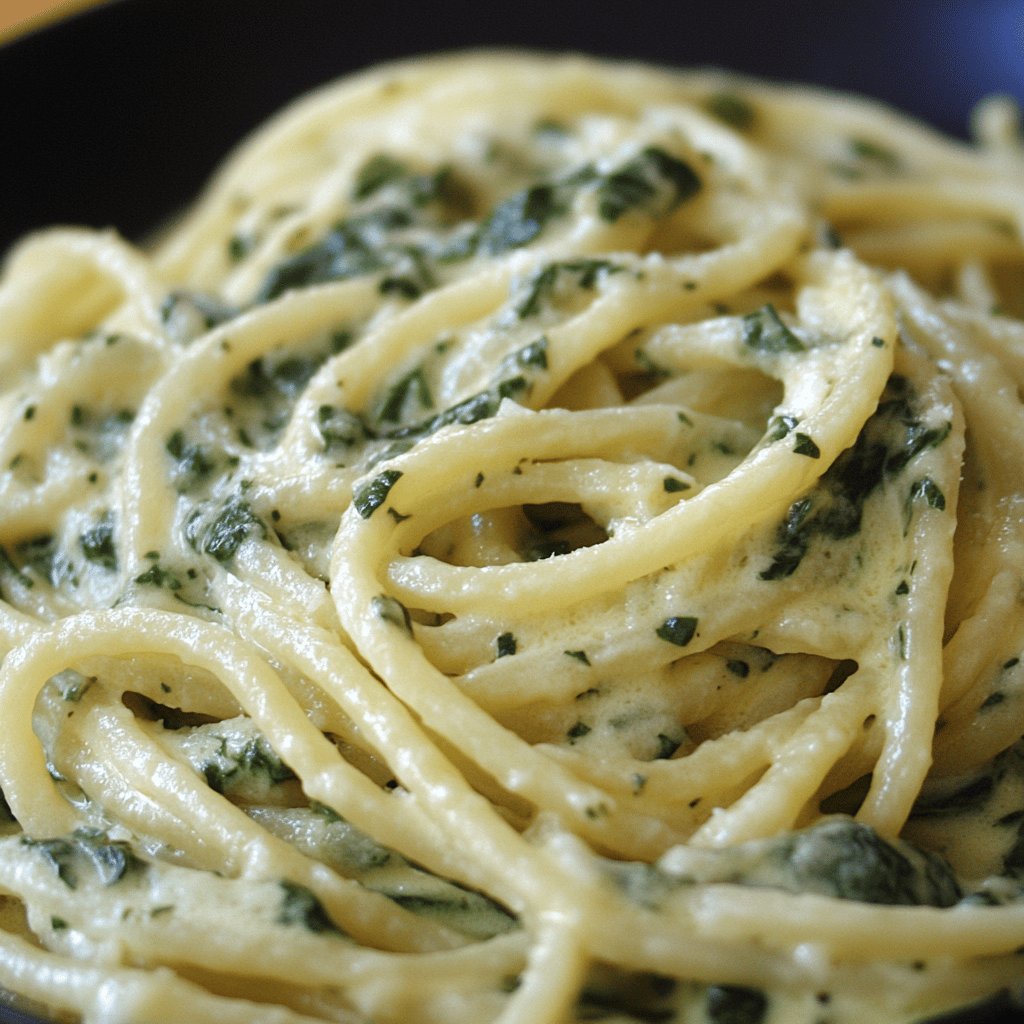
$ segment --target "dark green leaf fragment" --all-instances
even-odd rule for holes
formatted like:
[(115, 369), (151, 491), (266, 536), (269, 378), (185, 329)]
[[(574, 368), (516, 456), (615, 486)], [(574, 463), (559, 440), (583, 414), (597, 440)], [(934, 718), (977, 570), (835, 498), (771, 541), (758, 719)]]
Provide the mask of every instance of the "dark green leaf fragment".
[(769, 303), (759, 309), (742, 317), (744, 344), (756, 351), (768, 354), (805, 351), (805, 345), (782, 321), (773, 305)]
[(86, 559), (110, 571), (115, 571), (118, 565), (117, 554), (114, 538), (114, 522), (112, 513), (107, 510), (95, 524), (81, 534), (79, 538), (79, 544)]
[(639, 209), (655, 218), (663, 217), (701, 190), (702, 182), (690, 165), (659, 147), (650, 146), (645, 148), (635, 157), (604, 177), (597, 190), (598, 210), (601, 217), (608, 222), (615, 222), (630, 209)]
[(402, 475), (402, 471), (394, 470), (386, 470), (356, 490), (353, 497), (353, 504), (360, 516), (364, 519), (369, 519), (373, 514), (386, 500), (393, 486)]
[(793, 834), (784, 841), (788, 849), (788, 861), (797, 890), (829, 893), (841, 899), (885, 905), (924, 905), (947, 907), (956, 903), (961, 895), (959, 886), (948, 864), (938, 856), (915, 848), (904, 842), (887, 842), (870, 826), (841, 817)]
[(193, 548), (206, 554), (223, 563), (230, 561), (244, 541), (253, 536), (266, 537), (268, 532), (265, 524), (241, 495), (234, 495), (223, 504), (213, 518), (204, 520), (198, 510), (186, 525), (186, 536)]
[(929, 507), (940, 511), (945, 509), (946, 503), (943, 492), (930, 477), (924, 477), (914, 482), (911, 487), (909, 500), (924, 499)]
[(173, 591), (180, 590), (182, 586), (181, 580), (172, 572), (162, 567), (156, 560), (147, 570), (134, 578), (134, 582), (141, 585), (162, 588)]
[(578, 288), (590, 290), (594, 288), (600, 275), (621, 272), (624, 268), (607, 260), (588, 258), (549, 264), (540, 269), (529, 281), (525, 296), (516, 307), (516, 313), (521, 319), (537, 315), (553, 296), (559, 280), (567, 275), (576, 276)]
[(320, 934), (325, 933), (342, 934), (341, 930), (332, 920), (315, 894), (309, 888), (282, 878), (279, 883), (283, 893), (276, 922), (286, 925), (299, 925), (311, 932)]
[(799, 417), (783, 414), (781, 415), (773, 416), (769, 421), (768, 425), (767, 440), (771, 442), (780, 440), (789, 434), (799, 423)]
[(90, 829), (79, 829), (69, 839), (57, 838), (38, 840), (23, 835), (21, 845), (37, 849), (56, 872), (59, 878), (71, 889), (76, 889), (84, 879), (83, 870), (89, 867), (103, 886), (111, 886), (142, 865), (127, 843), (109, 840), (103, 833)]
[(505, 632), (498, 636), (496, 643), (497, 653), (498, 658), (513, 655), (517, 652), (517, 642), (515, 636), (510, 632)]
[(517, 368), (546, 370), (548, 366), (547, 352), (549, 347), (549, 339), (543, 335), (534, 341), (510, 354), (502, 363), (502, 369), (506, 372), (514, 372)]
[(479, 250), (488, 255), (497, 255), (528, 244), (540, 235), (549, 220), (565, 212), (566, 202), (552, 184), (538, 184), (514, 194), (497, 206), (483, 226), (477, 243)]
[(340, 449), (347, 449), (367, 439), (368, 436), (366, 426), (359, 417), (343, 408), (326, 404), (318, 407), (316, 425), (322, 441), (325, 452), (332, 453)]
[(778, 548), (769, 567), (759, 573), (760, 579), (768, 581), (777, 580), (790, 575), (797, 569), (809, 546), (810, 536), (803, 527), (814, 504), (810, 497), (799, 499), (791, 504), (783, 521), (777, 532)]
[(689, 644), (696, 634), (698, 618), (690, 616), (674, 616), (665, 620), (655, 631), (658, 637), (677, 646), (685, 646)]
[(723, 90), (710, 94), (705, 101), (705, 108), (714, 116), (723, 122), (739, 130), (746, 130), (752, 127), (755, 120), (755, 110), (749, 101), (735, 92), (727, 90)]
[(431, 409), (435, 406), (423, 366), (417, 366), (405, 374), (386, 392), (377, 415), (380, 421), (395, 423), (402, 418), (409, 398), (413, 399), (421, 409)]
[(357, 172), (352, 194), (354, 199), (359, 200), (364, 199), (386, 185), (404, 178), (409, 172), (407, 166), (386, 153), (380, 153), (371, 157)]
[(660, 732), (656, 737), (658, 746), (653, 759), (657, 760), (664, 759), (669, 759), (679, 748), (682, 744), (683, 738), (668, 735)]
[(759, 990), (747, 987), (727, 985), (713, 985), (708, 987), (706, 998), (706, 1013), (708, 1020), (715, 1024), (760, 1024), (765, 1018), (769, 1005), (766, 995)]
[[(888, 480), (899, 475), (918, 454), (944, 443), (952, 427), (948, 420), (933, 426), (926, 424), (917, 411), (915, 397), (908, 381), (900, 375), (892, 375), (874, 414), (866, 422), (853, 446), (843, 451), (822, 477), (813, 497), (800, 499), (791, 506), (776, 533), (778, 548), (770, 566), (758, 575), (765, 580), (779, 579), (794, 573), (816, 533), (838, 541), (856, 535), (860, 530), (864, 505), (868, 498)], [(919, 496), (939, 502), (941, 492), (926, 485)]]
[(851, 153), (859, 159), (869, 161), (888, 171), (896, 170), (900, 166), (900, 161), (896, 153), (889, 147), (863, 137), (855, 137), (850, 139), (849, 144)]
[(173, 478), (176, 490), (180, 493), (186, 493), (208, 478), (216, 467), (216, 461), (203, 446), (197, 443), (186, 441), (183, 431), (175, 430), (166, 441), (165, 449), (174, 461)]
[(797, 454), (816, 459), (821, 458), (821, 452), (816, 442), (808, 435), (800, 432), (796, 432), (794, 440), (795, 440), (793, 451)]

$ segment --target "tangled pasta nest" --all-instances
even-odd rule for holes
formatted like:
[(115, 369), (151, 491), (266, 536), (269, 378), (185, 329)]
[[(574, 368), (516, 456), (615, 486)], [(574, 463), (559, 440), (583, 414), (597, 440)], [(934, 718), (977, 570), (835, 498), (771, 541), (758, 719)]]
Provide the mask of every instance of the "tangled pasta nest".
[(386, 66), (331, 85), (286, 110), (236, 152), (192, 211), (144, 250), (106, 232), (58, 228), (29, 237), (10, 254), (0, 290), (0, 644), (0, 783), (11, 814), (0, 844), (0, 984), (50, 1011), (94, 1022), (539, 1022), (913, 1020), (1020, 985), (1024, 939), (1024, 649), (1022, 491), (1024, 439), (1024, 178), (1013, 108), (994, 100), (979, 110), (979, 145), (957, 144), (868, 101), (714, 74), (510, 53), (460, 55)]

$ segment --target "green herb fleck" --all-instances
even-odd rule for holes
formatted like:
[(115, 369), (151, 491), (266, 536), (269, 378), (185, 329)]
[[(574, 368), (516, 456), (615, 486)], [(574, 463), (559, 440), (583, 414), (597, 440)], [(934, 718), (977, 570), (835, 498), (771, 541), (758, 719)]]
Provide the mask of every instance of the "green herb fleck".
[(821, 453), (820, 449), (814, 440), (809, 435), (798, 432), (795, 435), (794, 453), (815, 459), (821, 458)]
[(872, 162), (884, 169), (890, 171), (896, 170), (899, 166), (900, 162), (898, 157), (892, 149), (862, 137), (856, 137), (849, 140), (850, 151), (855, 157)]
[(696, 194), (701, 188), (701, 180), (688, 164), (658, 147), (651, 146), (644, 149), (635, 157), (606, 176), (597, 190), (598, 210), (601, 218), (613, 223), (631, 209), (640, 209), (655, 218), (664, 217), (683, 202)]
[(568, 729), (566, 735), (570, 742), (574, 742), (590, 733), (593, 729), (581, 721), (577, 721), (574, 725)]
[(408, 398), (413, 398), (421, 409), (430, 409), (434, 408), (434, 401), (422, 366), (413, 369), (401, 377), (395, 384), (390, 387), (383, 400), (377, 415), (381, 422), (398, 422), (402, 417)]
[(708, 1020), (714, 1024), (761, 1024), (768, 1010), (768, 999), (761, 991), (751, 988), (727, 985), (713, 985), (708, 988), (706, 998), (706, 1013)]
[(517, 642), (515, 636), (510, 632), (506, 632), (499, 635), (496, 642), (497, 656), (499, 658), (516, 654), (517, 649)]
[(805, 351), (805, 346), (782, 321), (773, 305), (769, 303), (757, 310), (742, 317), (744, 344), (758, 352), (769, 354)]
[(347, 410), (333, 405), (324, 404), (318, 407), (316, 425), (322, 441), (325, 452), (332, 453), (340, 449), (347, 449), (367, 438), (367, 429), (360, 418)]
[(245, 499), (235, 495), (226, 501), (215, 518), (210, 521), (200, 531), (190, 530), (189, 539), (195, 548), (223, 563), (230, 562), (243, 542), (252, 536), (266, 537), (267, 527)]
[(310, 889), (297, 883), (282, 879), (279, 883), (283, 893), (277, 917), (277, 922), (284, 925), (299, 925), (314, 933), (328, 933), (341, 934), (341, 930), (331, 919), (319, 900)]
[(354, 199), (359, 200), (364, 199), (388, 184), (401, 180), (409, 173), (405, 165), (387, 154), (381, 153), (371, 157), (357, 172), (352, 194)]
[(158, 562), (154, 562), (147, 570), (134, 578), (134, 582), (140, 585), (157, 587), (173, 591), (180, 590), (182, 586), (180, 579), (175, 574), (164, 568)]
[(95, 524), (80, 535), (79, 543), (86, 559), (110, 571), (116, 571), (118, 564), (117, 555), (114, 539), (114, 529), (113, 514), (107, 510)]
[(722, 90), (711, 94), (705, 101), (705, 108), (714, 116), (723, 122), (739, 130), (747, 130), (752, 127), (755, 120), (755, 111), (750, 102), (733, 91)]
[(695, 636), (698, 623), (698, 618), (690, 616), (672, 616), (664, 621), (656, 630), (657, 636), (662, 639), (677, 646), (687, 646)]
[(385, 501), (393, 486), (402, 475), (401, 471), (395, 470), (386, 470), (355, 491), (353, 498), (353, 504), (360, 516), (364, 519), (369, 519), (373, 514)]
[(783, 414), (781, 415), (773, 416), (768, 423), (767, 441), (772, 442), (780, 440), (787, 436), (799, 423), (799, 417)]
[(913, 482), (910, 491), (910, 501), (923, 498), (929, 507), (940, 511), (945, 509), (946, 503), (943, 492), (930, 477), (925, 477)]

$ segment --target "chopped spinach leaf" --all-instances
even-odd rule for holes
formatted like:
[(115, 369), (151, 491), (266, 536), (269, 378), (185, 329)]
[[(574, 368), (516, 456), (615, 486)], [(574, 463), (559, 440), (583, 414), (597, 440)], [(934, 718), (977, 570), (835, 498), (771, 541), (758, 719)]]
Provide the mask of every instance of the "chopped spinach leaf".
[(312, 891), (303, 885), (282, 879), (279, 884), (283, 892), (277, 919), (278, 923), (286, 925), (299, 925), (311, 932), (320, 934), (325, 933), (342, 934), (341, 930), (332, 920), (319, 900)]
[(638, 208), (653, 218), (663, 217), (701, 190), (702, 181), (688, 164), (658, 147), (648, 146), (635, 157), (603, 178), (597, 190), (599, 215), (606, 221), (615, 222), (629, 210)]
[(899, 167), (900, 161), (896, 153), (888, 147), (863, 137), (855, 137), (848, 140), (851, 153), (859, 159), (872, 162), (879, 167), (889, 171), (895, 170)]
[(119, 841), (112, 841), (102, 833), (92, 829), (79, 829), (70, 838), (34, 839), (23, 835), (21, 841), (22, 845), (38, 850), (69, 889), (76, 889), (84, 880), (83, 870), (88, 867), (103, 886), (110, 886), (121, 880), (128, 873), (142, 866), (142, 862), (136, 857), (127, 843)]
[(344, 408), (325, 404), (318, 407), (316, 425), (322, 441), (325, 453), (333, 453), (340, 449), (347, 449), (367, 439), (368, 435), (366, 427), (361, 419)]
[(756, 351), (768, 354), (805, 351), (805, 345), (782, 321), (773, 305), (769, 303), (742, 318), (744, 344)]
[(388, 184), (405, 178), (409, 172), (405, 165), (386, 153), (380, 153), (371, 157), (357, 172), (352, 194), (355, 200), (364, 199)]
[(166, 442), (165, 449), (174, 461), (173, 478), (176, 490), (180, 493), (186, 493), (192, 490), (207, 478), (216, 467), (216, 462), (207, 450), (200, 444), (186, 441), (183, 431), (175, 430)]
[(537, 184), (512, 195), (497, 206), (483, 226), (477, 243), (480, 251), (492, 256), (529, 244), (541, 234), (549, 220), (566, 212), (566, 201), (555, 186), (548, 184)]
[[(915, 398), (906, 379), (893, 374), (874, 414), (866, 422), (853, 446), (843, 452), (823, 475), (812, 495), (799, 499), (791, 505), (776, 533), (777, 548), (770, 565), (758, 574), (762, 580), (777, 580), (790, 575), (796, 570), (817, 533), (837, 541), (857, 534), (860, 529), (864, 505), (868, 498), (888, 480), (899, 475), (916, 456), (943, 443), (950, 433), (951, 423), (928, 426), (916, 411)], [(938, 488), (924, 485), (921, 493), (912, 495), (937, 502), (945, 500)]]
[(162, 567), (158, 561), (154, 561), (152, 565), (142, 573), (134, 578), (134, 582), (140, 585), (162, 588), (172, 591), (180, 590), (182, 586), (181, 580), (172, 572)]
[(708, 988), (706, 996), (706, 1013), (709, 1020), (715, 1024), (761, 1024), (765, 1017), (769, 1005), (767, 997), (759, 990), (747, 987), (727, 985), (713, 985)]
[(110, 571), (115, 571), (118, 565), (117, 554), (114, 538), (114, 527), (113, 514), (107, 510), (94, 525), (82, 533), (79, 538), (79, 543), (86, 559)]
[(593, 729), (582, 721), (578, 721), (568, 729), (566, 735), (571, 743), (589, 734)]
[(394, 470), (386, 470), (356, 490), (353, 497), (353, 504), (360, 516), (364, 519), (369, 519), (373, 514), (386, 500), (393, 486), (402, 475), (402, 471)]
[(222, 504), (212, 518), (206, 518), (197, 510), (186, 524), (186, 537), (193, 548), (206, 554), (223, 563), (230, 562), (243, 542), (253, 536), (266, 537), (268, 531), (265, 523), (252, 509), (249, 503), (239, 495), (234, 495)]
[(821, 451), (817, 444), (809, 435), (799, 432), (795, 434), (795, 441), (793, 451), (797, 454), (816, 459), (821, 458)]
[(685, 646), (689, 644), (697, 632), (698, 618), (690, 616), (672, 616), (664, 621), (655, 631), (659, 638), (677, 646)]
[(498, 636), (496, 643), (498, 658), (515, 654), (517, 649), (517, 642), (515, 636), (509, 632), (505, 632)]
[(422, 366), (417, 366), (405, 374), (387, 390), (376, 417), (381, 421), (395, 423), (401, 419), (409, 399), (413, 399), (421, 409), (432, 409), (434, 405), (433, 397)]
[(753, 106), (747, 99), (732, 91), (723, 90), (710, 94), (705, 101), (704, 106), (710, 113), (721, 121), (741, 131), (751, 128), (755, 120), (755, 112)]
[(576, 276), (578, 288), (592, 290), (595, 286), (600, 275), (620, 272), (625, 268), (603, 259), (579, 259), (570, 261), (548, 264), (535, 273), (528, 283), (525, 296), (516, 307), (516, 314), (523, 319), (537, 315), (543, 307), (554, 296), (559, 279), (568, 274)]

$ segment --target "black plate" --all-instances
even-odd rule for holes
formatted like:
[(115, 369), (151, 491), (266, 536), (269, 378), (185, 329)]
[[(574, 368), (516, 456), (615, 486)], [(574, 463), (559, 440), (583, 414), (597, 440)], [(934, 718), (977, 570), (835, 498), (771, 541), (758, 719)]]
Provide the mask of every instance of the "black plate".
[[(646, 59), (670, 65), (714, 65), (778, 79), (807, 82), (864, 93), (895, 105), (952, 134), (965, 135), (972, 105), (988, 92), (1008, 92), (1024, 104), (1024, 3), (1016, 0), (864, 0), (824, 3), (820, 0), (670, 0), (514, 0), (508, 3), (473, 0), (113, 0), (0, 46), (0, 254), (25, 231), (58, 222), (115, 228), (137, 240), (192, 198), (228, 148), (285, 102), (316, 84), (382, 60), (468, 46), (526, 46)], [(951, 1018), (962, 1024), (1024, 1021), (1024, 1014), (1001, 1003)], [(0, 1024), (37, 1024), (35, 1018), (0, 1007)]]

